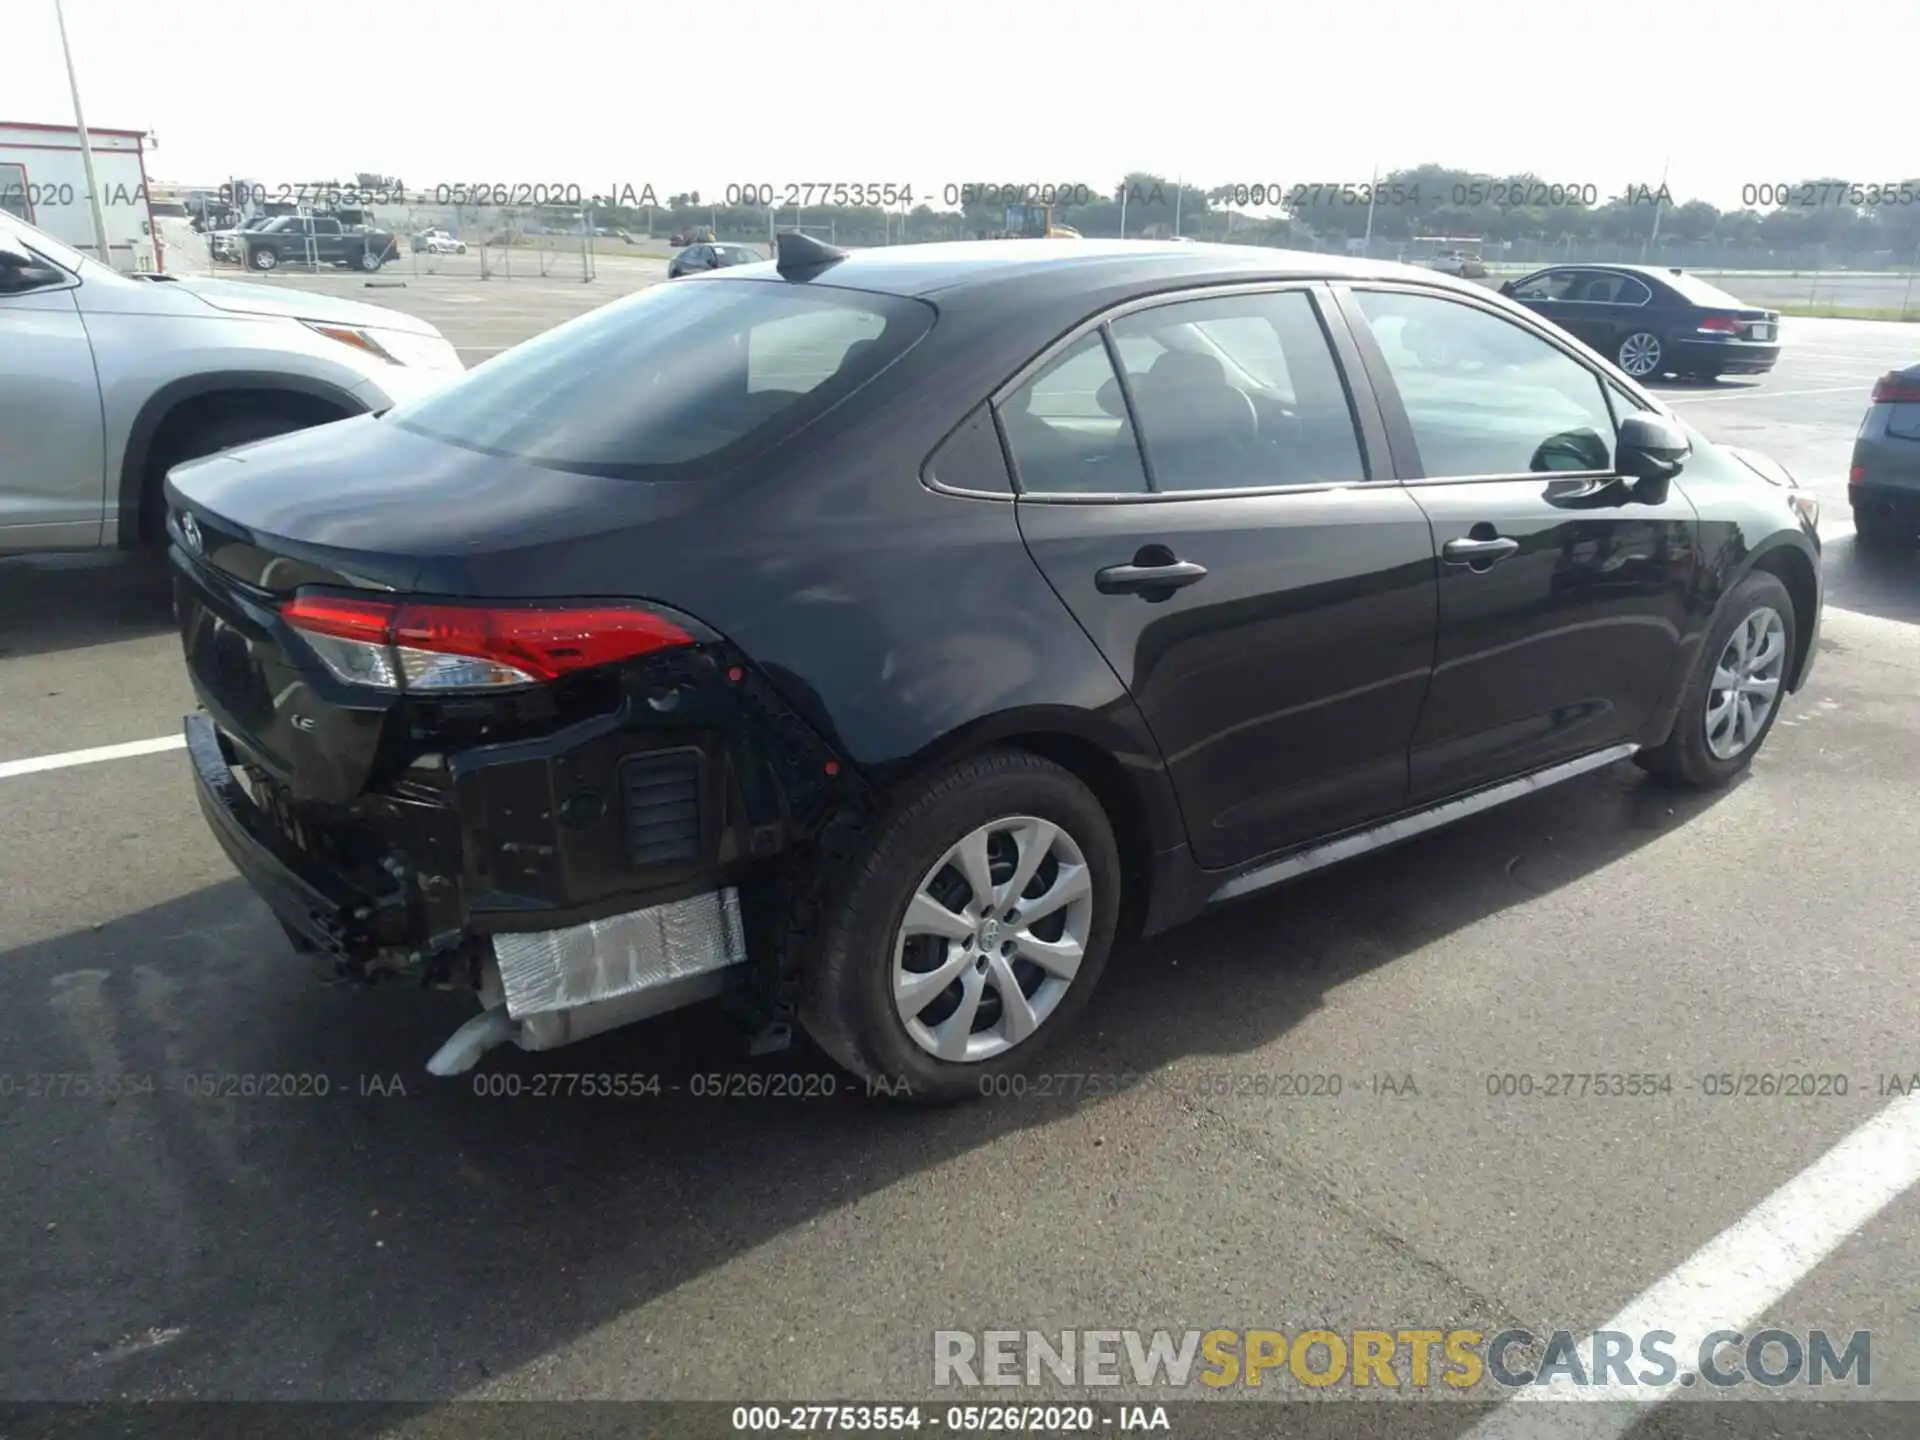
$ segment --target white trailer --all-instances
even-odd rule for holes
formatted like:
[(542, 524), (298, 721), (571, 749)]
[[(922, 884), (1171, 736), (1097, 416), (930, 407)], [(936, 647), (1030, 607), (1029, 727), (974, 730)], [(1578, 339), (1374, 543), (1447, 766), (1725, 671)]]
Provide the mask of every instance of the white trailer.
[[(0, 122), (0, 208), (44, 230), (75, 249), (100, 257), (78, 129), (73, 126)], [(162, 270), (165, 256), (149, 205), (149, 188), (144, 163), (144, 132), (89, 128), (88, 135), (107, 233), (105, 258), (118, 270)]]

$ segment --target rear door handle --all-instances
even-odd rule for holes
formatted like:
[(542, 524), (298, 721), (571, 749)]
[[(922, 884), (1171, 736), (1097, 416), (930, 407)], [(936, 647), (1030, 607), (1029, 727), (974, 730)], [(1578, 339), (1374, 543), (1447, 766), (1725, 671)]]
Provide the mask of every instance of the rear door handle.
[(1194, 562), (1174, 560), (1163, 564), (1143, 565), (1129, 564), (1106, 567), (1095, 573), (1096, 587), (1103, 594), (1140, 594), (1154, 592), (1170, 592), (1197, 582), (1208, 575), (1206, 568)]
[(1460, 538), (1446, 542), (1442, 550), (1443, 559), (1449, 564), (1486, 566), (1512, 555), (1519, 549), (1519, 541), (1508, 536), (1489, 539), (1474, 539)]

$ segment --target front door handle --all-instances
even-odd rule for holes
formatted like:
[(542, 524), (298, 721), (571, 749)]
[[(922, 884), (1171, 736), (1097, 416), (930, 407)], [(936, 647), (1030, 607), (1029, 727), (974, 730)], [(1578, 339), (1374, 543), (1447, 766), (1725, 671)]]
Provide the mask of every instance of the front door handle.
[(1446, 542), (1442, 550), (1443, 559), (1450, 564), (1484, 567), (1510, 556), (1519, 549), (1519, 541), (1510, 537), (1497, 537), (1486, 539), (1459, 538)]
[(1096, 587), (1102, 594), (1167, 594), (1205, 578), (1209, 571), (1195, 562), (1170, 560), (1165, 563), (1116, 565), (1101, 569), (1095, 574)]

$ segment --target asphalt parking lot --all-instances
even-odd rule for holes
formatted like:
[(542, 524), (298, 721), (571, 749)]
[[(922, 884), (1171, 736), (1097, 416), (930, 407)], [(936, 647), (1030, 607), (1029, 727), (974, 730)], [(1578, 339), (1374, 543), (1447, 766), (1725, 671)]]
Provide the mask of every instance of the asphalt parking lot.
[[(1920, 1400), (1911, 1276), (1920, 1272), (1920, 1200), (1870, 1159), (1827, 1171), (1755, 1220), (1755, 1209), (1878, 1113), (1905, 1127), (1873, 1155), (1920, 1151), (1900, 1088), (1920, 1067), (1920, 1000), (1910, 975), (1920, 936), (1920, 567), (1857, 555), (1844, 519), (1847, 451), (1872, 378), (1920, 351), (1920, 327), (1801, 320), (1772, 376), (1665, 391), (1707, 434), (1773, 452), (1822, 496), (1829, 596), (1818, 667), (1746, 779), (1714, 798), (1678, 795), (1619, 765), (1117, 954), (1080, 1032), (1026, 1095), (931, 1113), (868, 1097), (809, 1054), (747, 1062), (712, 1014), (672, 1017), (544, 1057), (497, 1051), (481, 1074), (512, 1077), (517, 1097), (426, 1076), (422, 1062), (472, 1009), (463, 997), (327, 986), (294, 954), (204, 829), (177, 750), (26, 771), (11, 762), (175, 735), (190, 702), (156, 564), (92, 559), (0, 562), (0, 1074), (0, 1235), (11, 1285), (0, 1318), (0, 1399), (891, 1399), (932, 1397), (932, 1332), (993, 1328), (1592, 1330), (1642, 1300), (1675, 1331), (1731, 1278), (1772, 1275), (1743, 1325), (1872, 1333), (1872, 1399)], [(371, 290), (359, 276), (277, 280), (378, 301), (435, 320), (471, 362), (663, 274), (661, 261), (601, 261), (600, 278), (433, 279)], [(557, 1075), (659, 1075), (661, 1094), (620, 1100), (531, 1093)], [(1670, 1076), (1653, 1095), (1552, 1094), (1544, 1076)], [(803, 1099), (708, 1094), (736, 1073), (818, 1076)], [(1811, 1096), (1747, 1093), (1738, 1076), (1827, 1076)], [(29, 1077), (122, 1076), (118, 1095), (83, 1094)], [(1250, 1398), (1335, 1398), (1276, 1375)], [(239, 1094), (243, 1076), (293, 1077), (287, 1094)], [(1692, 1395), (1646, 1418), (1641, 1434), (1664, 1434)]]

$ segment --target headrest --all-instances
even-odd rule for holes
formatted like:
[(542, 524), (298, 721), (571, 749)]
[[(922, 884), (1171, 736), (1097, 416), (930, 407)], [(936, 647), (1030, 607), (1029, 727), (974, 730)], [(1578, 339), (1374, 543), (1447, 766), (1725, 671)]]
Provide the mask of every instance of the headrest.
[(1155, 388), (1178, 386), (1182, 388), (1220, 388), (1228, 386), (1225, 370), (1219, 359), (1210, 355), (1180, 351), (1166, 351), (1155, 358), (1145, 377), (1145, 383)]

